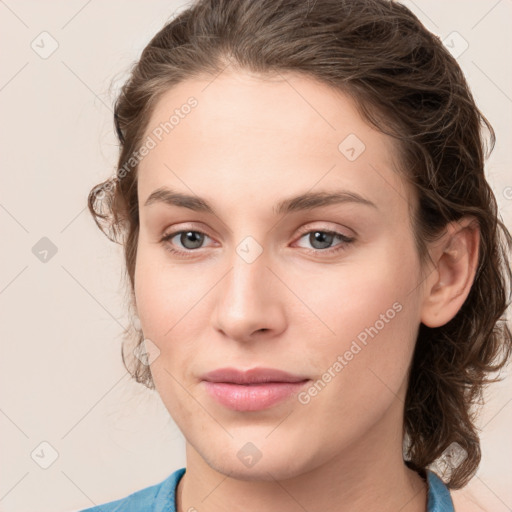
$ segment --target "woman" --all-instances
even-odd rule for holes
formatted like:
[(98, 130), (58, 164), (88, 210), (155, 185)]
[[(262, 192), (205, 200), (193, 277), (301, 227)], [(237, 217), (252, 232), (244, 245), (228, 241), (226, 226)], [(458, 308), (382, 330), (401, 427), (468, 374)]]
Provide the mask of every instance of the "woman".
[(344, 510), (426, 512), (454, 510), (449, 489), (462, 488), (473, 476), (480, 460), (480, 444), (472, 412), (491, 373), (504, 367), (512, 348), (511, 331), (500, 319), (509, 301), (511, 235), (498, 218), (495, 199), (484, 174), (484, 127), (493, 145), (494, 131), (475, 104), (459, 66), (437, 38), (403, 5), (382, 0), (199, 0), (164, 27), (147, 45), (116, 102), (115, 121), (121, 149), (117, 174), (90, 191), (89, 207), (100, 228), (124, 246), (133, 310), (140, 320), (135, 346), (129, 345), (122, 359), (136, 380), (156, 390), (186, 439), (187, 464), (156, 485), (90, 511)]

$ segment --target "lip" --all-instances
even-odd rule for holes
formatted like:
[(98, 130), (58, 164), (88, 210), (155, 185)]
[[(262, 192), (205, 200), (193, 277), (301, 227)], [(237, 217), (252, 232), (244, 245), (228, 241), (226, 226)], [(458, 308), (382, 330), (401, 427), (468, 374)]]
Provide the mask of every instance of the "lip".
[(245, 371), (241, 371), (234, 368), (222, 368), (208, 373), (203, 376), (203, 383), (209, 395), (222, 405), (236, 411), (256, 411), (269, 408), (289, 398), (300, 390), (310, 379), (306, 377), (291, 374), (281, 370), (266, 368), (255, 368)]
[(217, 382), (239, 384), (252, 384), (273, 382), (288, 383), (300, 382), (308, 379), (307, 376), (294, 375), (285, 371), (271, 368), (257, 367), (246, 370), (239, 370), (235, 368), (220, 368), (210, 372), (202, 376), (203, 380), (211, 382)]

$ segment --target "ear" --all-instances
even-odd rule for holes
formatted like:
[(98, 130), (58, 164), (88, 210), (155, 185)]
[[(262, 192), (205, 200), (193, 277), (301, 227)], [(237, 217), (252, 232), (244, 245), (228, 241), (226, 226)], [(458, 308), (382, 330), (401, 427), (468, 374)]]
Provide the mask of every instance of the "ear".
[(480, 236), (480, 231), (478, 223), (474, 217), (467, 216), (448, 224), (442, 237), (431, 245), (429, 249), (431, 257), (435, 267), (427, 278), (421, 311), (421, 322), (429, 327), (439, 327), (449, 322), (457, 313), (465, 301), (473, 284), (478, 263)]

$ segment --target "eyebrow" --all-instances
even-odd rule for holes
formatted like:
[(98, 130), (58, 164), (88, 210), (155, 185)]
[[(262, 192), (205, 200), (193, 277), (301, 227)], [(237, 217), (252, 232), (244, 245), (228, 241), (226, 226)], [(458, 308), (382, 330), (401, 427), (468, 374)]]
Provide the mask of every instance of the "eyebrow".
[[(352, 203), (360, 204), (374, 208), (378, 210), (376, 204), (369, 200), (354, 192), (343, 190), (328, 191), (308, 192), (300, 195), (282, 200), (274, 206), (273, 211), (275, 215), (287, 214), (288, 213), (312, 209), (335, 204)], [(205, 200), (199, 197), (181, 193), (170, 189), (166, 187), (160, 187), (152, 192), (144, 203), (144, 207), (157, 203), (162, 203), (171, 206), (176, 206), (189, 209), (195, 211), (217, 215), (213, 207)]]

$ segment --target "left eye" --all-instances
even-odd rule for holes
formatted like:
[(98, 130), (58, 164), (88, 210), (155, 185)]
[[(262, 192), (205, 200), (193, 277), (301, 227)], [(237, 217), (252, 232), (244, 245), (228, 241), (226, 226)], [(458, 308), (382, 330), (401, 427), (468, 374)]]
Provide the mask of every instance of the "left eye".
[(337, 239), (341, 240), (341, 243), (336, 246), (347, 244), (353, 241), (353, 239), (334, 231), (318, 230), (312, 230), (302, 235), (301, 238), (308, 237), (308, 241), (313, 246), (314, 250), (320, 250), (329, 249), (334, 240)]

